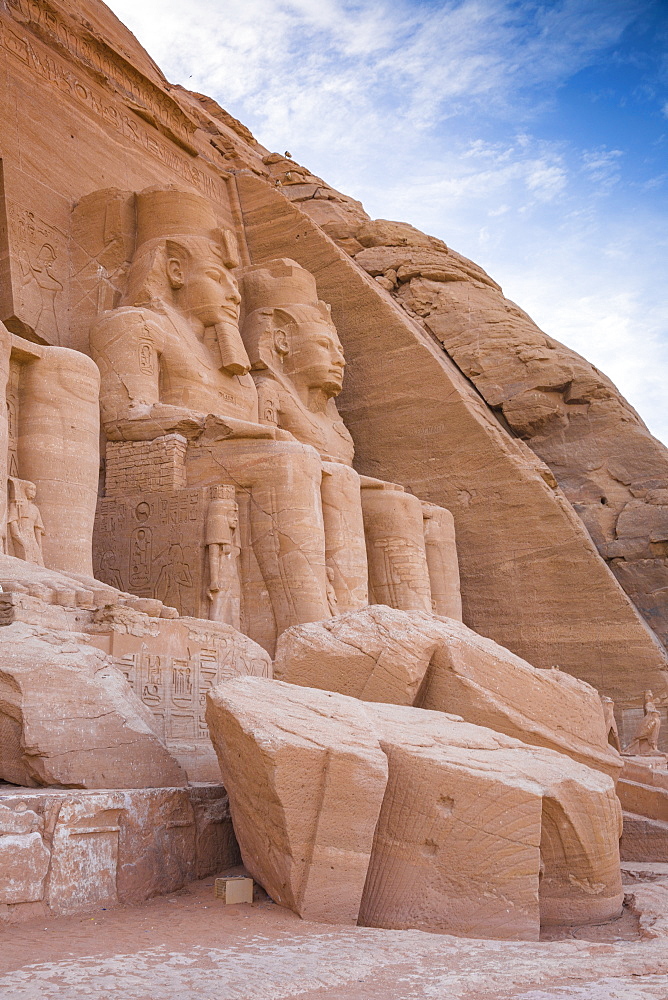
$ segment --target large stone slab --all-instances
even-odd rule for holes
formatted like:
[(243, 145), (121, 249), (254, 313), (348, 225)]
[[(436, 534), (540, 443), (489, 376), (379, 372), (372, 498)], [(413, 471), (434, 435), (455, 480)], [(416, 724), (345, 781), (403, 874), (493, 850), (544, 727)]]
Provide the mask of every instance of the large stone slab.
[(367, 701), (407, 705), (414, 703), (440, 638), (435, 628), (430, 626), (429, 615), (395, 610), (383, 605), (373, 605), (360, 611), (347, 613), (331, 620), (290, 627), (279, 637), (274, 664), (274, 677), (289, 683), (333, 691)]
[(621, 832), (621, 812), (610, 778), (552, 751), (527, 746), (518, 741), (435, 712), (381, 705), (372, 707), (375, 728), (389, 764), (389, 783), (376, 832), (361, 917), (362, 921), (377, 926), (434, 928), (459, 935), (518, 938), (535, 936), (538, 923), (589, 923), (619, 914), (622, 900), (618, 843)]
[(279, 638), (274, 669), (276, 677), (287, 682), (327, 689), (366, 700), (424, 707), (459, 714), (467, 721), (488, 727), (531, 744), (553, 749), (617, 777), (622, 766), (620, 757), (609, 745), (599, 694), (589, 685), (560, 670), (537, 669), (497, 643), (472, 631), (460, 622), (420, 612), (405, 612), (377, 605), (327, 621), (292, 627)]
[(622, 901), (618, 846), (622, 815), (611, 778), (549, 749), (526, 746), (519, 741), (441, 712), (364, 702), (338, 694), (252, 677), (221, 684), (208, 696), (207, 715), (245, 865), (275, 899), (304, 916), (332, 922), (359, 922), (390, 928), (416, 927), (461, 935), (536, 939), (541, 922), (582, 923), (607, 919), (619, 914)]
[(363, 703), (326, 692), (309, 691), (290, 685), (247, 678), (221, 684), (208, 694), (206, 715), (230, 802), (234, 825), (244, 863), (273, 899), (305, 918), (334, 923), (355, 923), (358, 916), (374, 834), (387, 780), (387, 761), (373, 733)]
[(184, 785), (185, 775), (154, 731), (151, 713), (134, 694), (126, 680), (103, 652), (85, 645), (81, 635), (17, 623), (0, 629), (0, 778), (18, 785), (35, 786), (45, 785), (87, 788), (126, 788)]

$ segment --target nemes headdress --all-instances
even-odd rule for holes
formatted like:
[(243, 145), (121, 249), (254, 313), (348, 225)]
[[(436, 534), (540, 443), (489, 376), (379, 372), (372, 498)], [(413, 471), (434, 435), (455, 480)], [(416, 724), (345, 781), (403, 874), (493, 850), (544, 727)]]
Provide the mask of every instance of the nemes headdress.
[(199, 238), (215, 244), (226, 267), (233, 268), (240, 266), (235, 236), (231, 231), (221, 228), (210, 201), (194, 192), (183, 191), (171, 188), (151, 188), (136, 194), (136, 247), (138, 251), (148, 243), (165, 239), (186, 239)]

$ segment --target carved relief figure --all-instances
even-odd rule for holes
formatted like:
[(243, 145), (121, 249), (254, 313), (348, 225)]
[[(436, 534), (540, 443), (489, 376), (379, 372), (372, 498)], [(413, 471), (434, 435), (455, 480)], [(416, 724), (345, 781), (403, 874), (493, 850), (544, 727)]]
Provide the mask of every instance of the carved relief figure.
[(644, 717), (633, 740), (626, 748), (625, 754), (654, 755), (659, 753), (658, 744), (661, 725), (661, 717), (660, 712), (656, 705), (652, 691), (647, 689), (644, 698)]
[(45, 531), (40, 512), (35, 500), (36, 496), (36, 486), (31, 482), (11, 477), (9, 481), (8, 530), (14, 554), (19, 558), (43, 566), (42, 540)]
[(250, 538), (270, 600), (278, 633), (292, 624), (328, 617), (323, 515), (320, 501), (321, 461), (316, 452), (281, 429), (259, 420), (257, 392), (238, 327), (240, 295), (232, 270), (236, 263), (232, 236), (219, 229), (209, 203), (198, 195), (170, 190), (151, 190), (136, 196), (137, 247), (129, 272), (124, 304), (102, 316), (91, 331), (91, 349), (102, 376), (101, 407), (104, 430), (110, 440), (153, 440), (176, 433), (188, 440), (186, 462), (189, 485), (215, 485), (231, 479), (250, 494)]
[(621, 754), (621, 747), (617, 723), (614, 714), (614, 700), (607, 696), (601, 696), (601, 701), (603, 706), (607, 737), (608, 743)]
[(158, 597), (166, 606), (178, 608), (182, 607), (188, 597), (184, 592), (193, 587), (193, 581), (189, 566), (184, 556), (183, 549), (179, 543), (173, 543), (169, 546), (158, 576), (155, 590)]
[(236, 541), (236, 530), (238, 526), (238, 508), (234, 498), (234, 487), (212, 487), (212, 495), (207, 512), (205, 526), (205, 543), (207, 554), (209, 577), (208, 593), (210, 604), (209, 619), (227, 623), (238, 629), (240, 625), (240, 586), (238, 565), (240, 548)]

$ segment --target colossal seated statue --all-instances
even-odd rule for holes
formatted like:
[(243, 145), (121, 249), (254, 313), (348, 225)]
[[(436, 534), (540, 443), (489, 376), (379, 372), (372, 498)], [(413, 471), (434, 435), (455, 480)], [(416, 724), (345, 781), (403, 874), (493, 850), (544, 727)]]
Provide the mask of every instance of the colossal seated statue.
[(241, 282), (244, 317), (242, 333), (258, 389), (260, 421), (288, 431), (300, 441), (314, 446), (323, 460), (322, 506), (325, 525), (326, 559), (339, 613), (358, 609), (368, 602), (385, 604), (398, 609), (432, 611), (451, 617), (462, 618), (453, 523), (449, 511), (423, 502), (397, 485), (357, 474), (352, 467), (355, 446), (336, 408), (335, 397), (341, 392), (345, 362), (342, 347), (327, 304), (318, 300), (315, 278), (292, 260), (279, 259), (244, 269)]
[[(233, 271), (238, 264), (232, 235), (220, 229), (210, 203), (198, 195), (152, 188), (135, 197), (136, 241), (121, 303), (98, 318), (91, 332), (91, 352), (101, 371), (101, 414), (106, 438), (106, 500), (100, 504), (98, 522), (98, 571), (103, 579), (120, 578), (131, 592), (173, 603), (181, 613), (224, 621), (239, 627), (271, 651), (277, 636), (289, 626), (360, 609), (370, 600), (406, 610), (431, 610), (460, 618), (460, 606), (444, 597), (449, 588), (435, 577), (457, 573), (451, 517), (396, 485), (361, 476), (352, 468), (353, 442), (336, 409), (335, 396), (341, 391), (345, 361), (328, 305), (318, 300), (314, 276), (288, 259), (240, 270), (241, 292)], [(227, 500), (239, 510), (227, 527), (220, 487), (234, 490)], [(243, 339), (238, 326), (243, 299)]]
[[(320, 502), (321, 462), (314, 449), (275, 427), (259, 421), (257, 393), (238, 328), (240, 296), (232, 270), (236, 263), (231, 234), (220, 230), (208, 201), (194, 194), (155, 189), (136, 195), (136, 249), (127, 278), (127, 290), (121, 306), (102, 315), (91, 331), (91, 352), (101, 371), (101, 415), (107, 442), (107, 493), (112, 478), (117, 496), (141, 491), (141, 477), (136, 475), (136, 462), (162, 462), (166, 452), (182, 463), (182, 478), (174, 480), (181, 488), (233, 485), (246, 508), (249, 543), (256, 568), (254, 581), (265, 586), (277, 634), (290, 625), (329, 617), (324, 532)], [(136, 583), (149, 594), (170, 562), (175, 538), (167, 531), (155, 542), (166, 549), (161, 566), (153, 560), (149, 501), (149, 515), (135, 511), (142, 535), (143, 560)], [(209, 612), (195, 607), (194, 613), (204, 618), (223, 602), (211, 600), (211, 580), (202, 583)], [(143, 451), (126, 445), (144, 442), (162, 442), (163, 449)]]

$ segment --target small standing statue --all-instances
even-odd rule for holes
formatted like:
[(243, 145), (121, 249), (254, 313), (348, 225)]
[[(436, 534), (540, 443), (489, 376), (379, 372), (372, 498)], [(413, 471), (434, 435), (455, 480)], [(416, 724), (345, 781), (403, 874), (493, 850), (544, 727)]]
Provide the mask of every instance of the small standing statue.
[(10, 476), (9, 483), (8, 529), (14, 555), (17, 557), (40, 566), (44, 566), (42, 547), (42, 540), (45, 530), (39, 509), (35, 502), (36, 492), (35, 483)]
[(327, 581), (327, 597), (330, 614), (334, 617), (338, 615), (338, 600), (334, 584), (335, 576), (334, 571), (329, 565), (326, 569)]
[(236, 531), (238, 524), (238, 507), (235, 500), (234, 486), (219, 486), (211, 488), (211, 498), (207, 511), (205, 527), (205, 544), (208, 558), (209, 580), (208, 594), (210, 603), (209, 620), (228, 623), (238, 629), (240, 625), (240, 594), (238, 560), (240, 548), (236, 541)]
[(659, 754), (658, 743), (661, 724), (661, 718), (659, 710), (656, 706), (652, 691), (647, 689), (644, 698), (644, 718), (640, 724), (635, 737), (626, 748), (625, 754), (630, 755), (635, 754), (649, 756)]
[(621, 754), (621, 747), (617, 724), (614, 714), (614, 703), (613, 699), (607, 696), (601, 696), (601, 700), (603, 707), (608, 744)]

